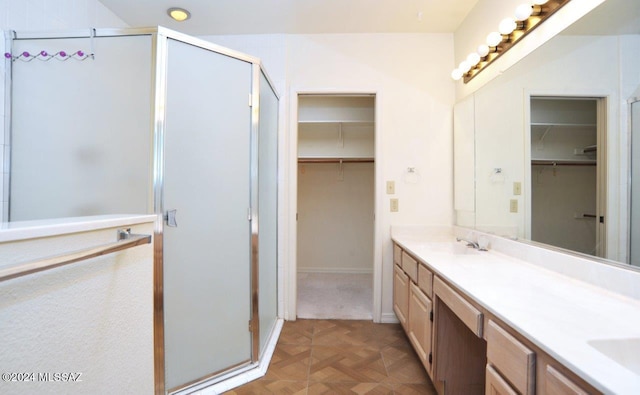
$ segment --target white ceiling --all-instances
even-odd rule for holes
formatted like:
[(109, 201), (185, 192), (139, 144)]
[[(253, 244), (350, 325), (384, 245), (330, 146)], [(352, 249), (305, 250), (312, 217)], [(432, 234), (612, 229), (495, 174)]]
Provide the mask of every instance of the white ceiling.
[[(478, 0), (99, 0), (108, 8), (132, 27), (160, 25), (193, 35), (291, 33), (305, 34), (324, 33), (372, 33), (395, 32), (425, 32), (429, 33), (454, 32)], [(167, 16), (166, 10), (171, 7), (180, 7), (188, 9), (193, 16), (190, 20), (180, 23), (174, 21)]]

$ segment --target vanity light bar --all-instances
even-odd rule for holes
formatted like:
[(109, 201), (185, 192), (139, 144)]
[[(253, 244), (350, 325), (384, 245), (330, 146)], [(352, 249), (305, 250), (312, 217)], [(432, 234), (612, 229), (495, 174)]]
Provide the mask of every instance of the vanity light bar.
[(468, 83), (485, 68), (513, 46), (521, 39), (538, 26), (554, 13), (569, 2), (571, 0), (529, 0), (529, 2), (520, 5), (515, 9), (514, 16), (503, 19), (500, 23), (497, 31), (491, 32), (486, 38), (486, 42), (478, 46), (477, 51), (469, 54), (467, 58), (460, 63), (457, 68), (452, 71), (451, 76), (456, 81), (462, 79), (464, 83)]

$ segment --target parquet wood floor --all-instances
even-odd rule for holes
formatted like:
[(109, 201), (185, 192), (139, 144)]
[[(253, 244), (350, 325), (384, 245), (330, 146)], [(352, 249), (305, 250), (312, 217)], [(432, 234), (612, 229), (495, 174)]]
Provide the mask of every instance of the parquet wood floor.
[(311, 395), (320, 394), (349, 394), (388, 395), (392, 394), (409, 395), (414, 394), (435, 395), (436, 391), (399, 324), (375, 324), (370, 321), (332, 320), (301, 320), (285, 322), (275, 351), (266, 375), (262, 378), (225, 393), (230, 395), (281, 394)]

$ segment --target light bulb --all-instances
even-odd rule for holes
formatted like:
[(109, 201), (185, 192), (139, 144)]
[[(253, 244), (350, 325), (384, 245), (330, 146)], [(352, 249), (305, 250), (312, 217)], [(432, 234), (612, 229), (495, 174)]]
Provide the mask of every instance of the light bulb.
[(515, 13), (515, 20), (518, 21), (523, 21), (529, 18), (532, 14), (533, 10), (531, 5), (527, 4), (521, 4), (516, 8)]
[(499, 33), (503, 35), (508, 35), (512, 33), (516, 28), (517, 26), (515, 20), (509, 17), (502, 20), (499, 25)]
[(170, 17), (179, 22), (182, 22), (186, 20), (190, 19), (191, 16), (190, 12), (185, 9), (176, 7), (172, 7), (167, 10), (167, 13)]
[(502, 35), (498, 32), (493, 32), (489, 33), (486, 39), (486, 44), (490, 47), (495, 47), (499, 45), (502, 41)]
[(480, 57), (484, 57), (488, 55), (490, 51), (489, 47), (485, 44), (478, 45), (477, 52)]
[(535, 5), (542, 5), (548, 2), (548, 0), (534, 0), (532, 3)]
[(471, 65), (469, 66), (473, 67), (479, 63), (481, 58), (479, 54), (475, 52), (472, 52), (467, 56), (466, 61)]
[(451, 78), (456, 81), (460, 80), (462, 78), (463, 74), (463, 72), (462, 71), (458, 69), (454, 69), (451, 74)]
[(466, 60), (464, 60), (459, 64), (458, 69), (459, 69), (464, 73), (468, 72), (471, 68), (471, 64)]

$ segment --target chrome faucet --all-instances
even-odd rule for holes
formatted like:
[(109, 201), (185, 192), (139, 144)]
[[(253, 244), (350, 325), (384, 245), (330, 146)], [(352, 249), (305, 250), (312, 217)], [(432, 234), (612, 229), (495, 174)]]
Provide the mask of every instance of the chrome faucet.
[(466, 242), (468, 247), (472, 247), (475, 249), (480, 249), (478, 243), (474, 241), (469, 240), (464, 238), (456, 237), (456, 241), (461, 242), (459, 241), (463, 241)]

